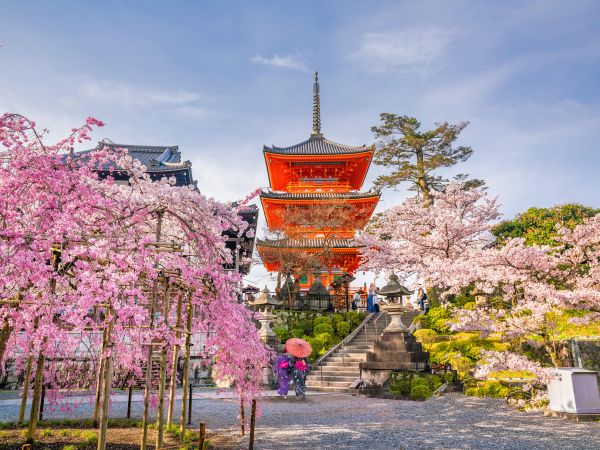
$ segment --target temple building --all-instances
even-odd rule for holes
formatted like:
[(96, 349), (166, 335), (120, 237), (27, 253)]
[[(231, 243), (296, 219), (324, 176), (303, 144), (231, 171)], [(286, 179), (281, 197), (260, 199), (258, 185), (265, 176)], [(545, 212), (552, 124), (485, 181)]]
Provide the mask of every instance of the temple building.
[[(129, 156), (141, 162), (146, 167), (145, 172), (154, 182), (164, 178), (175, 178), (175, 186), (192, 186), (197, 189), (197, 184), (192, 175), (192, 163), (188, 160), (182, 160), (181, 153), (177, 145), (165, 146), (134, 145), (128, 144), (116, 144), (106, 138), (96, 144), (98, 149), (108, 147), (114, 150), (119, 149), (127, 149)], [(226, 247), (233, 253), (233, 263), (227, 265), (227, 270), (234, 270), (245, 275), (249, 273), (251, 266), (251, 258), (254, 248), (254, 237), (238, 237), (236, 230), (227, 230), (223, 233), (226, 238)], [(100, 177), (104, 178), (110, 175), (114, 178), (116, 183), (129, 184), (129, 175), (126, 171), (112, 170), (107, 166), (98, 168), (98, 173)], [(249, 224), (253, 236), (256, 230), (258, 218), (258, 208), (254, 205), (250, 205), (244, 210), (239, 213), (243, 220)], [(83, 158), (91, 149), (76, 153)]]
[(294, 275), (302, 290), (307, 290), (318, 277), (326, 287), (345, 273), (352, 275), (357, 269), (360, 262), (359, 247), (353, 240), (357, 232), (364, 228), (371, 216), (379, 200), (380, 194), (372, 191), (360, 192), (373, 156), (373, 149), (365, 146), (351, 146), (335, 143), (325, 138), (321, 132), (319, 75), (315, 73), (313, 92), (313, 128), (309, 139), (290, 147), (263, 146), (263, 152), (268, 174), (270, 188), (263, 190), (260, 197), (269, 232), (266, 239), (257, 240), (257, 249), (267, 270), (282, 275)]

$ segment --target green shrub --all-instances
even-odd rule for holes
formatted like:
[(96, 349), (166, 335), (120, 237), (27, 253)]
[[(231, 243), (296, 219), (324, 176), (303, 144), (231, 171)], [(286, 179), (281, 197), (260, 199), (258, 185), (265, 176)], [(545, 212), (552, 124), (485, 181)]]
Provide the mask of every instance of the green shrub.
[(349, 322), (343, 321), (338, 321), (336, 325), (336, 329), (338, 336), (343, 337), (348, 336), (346, 335), (350, 334), (351, 326)]
[(287, 329), (284, 327), (276, 327), (272, 329), (281, 343), (285, 342), (288, 338), (289, 335)]
[(456, 376), (454, 372), (451, 371), (447, 371), (443, 376), (445, 382), (449, 384), (453, 384), (456, 380)]
[(82, 440), (81, 444), (83, 444), (92, 445), (97, 444), (97, 436), (95, 431), (87, 430), (85, 430), (80, 433), (80, 437)]
[(392, 393), (407, 396), (410, 394), (412, 375), (408, 373), (404, 372), (392, 373), (389, 388)]
[(303, 338), (301, 337), (305, 335), (304, 329), (296, 328), (294, 329), (292, 329), (289, 334), (291, 338)]
[(325, 332), (317, 335), (316, 337), (322, 344), (323, 348), (327, 348), (331, 346), (333, 344), (334, 340), (333, 335), (330, 333)]
[(430, 397), (432, 393), (431, 389), (427, 383), (423, 384), (422, 383), (416, 384), (413, 383), (410, 390), (410, 399), (413, 400), (420, 400), (418, 401), (424, 400)]
[(333, 335), (335, 334), (333, 326), (331, 323), (323, 323), (316, 325), (314, 328), (314, 334), (317, 336), (324, 333), (329, 333), (327, 334)]
[(485, 381), (477, 386), (466, 389), (465, 395), (470, 396), (485, 397), (500, 398), (504, 398), (508, 397), (512, 393), (509, 387), (499, 382), (495, 381)]
[(345, 313), (345, 320), (349, 322), (350, 323), (352, 328), (356, 327), (364, 320), (365, 316), (363, 313), (356, 311), (349, 311)]
[(54, 434), (52, 430), (48, 429), (44, 429), (40, 431), (40, 435), (43, 437), (50, 437)]
[[(333, 320), (327, 315), (321, 315), (316, 317), (315, 317), (312, 322), (314, 330), (315, 329), (320, 325), (325, 324), (331, 325), (333, 324)], [(316, 332), (315, 330), (315, 334), (317, 334)]]
[(438, 335), (435, 331), (434, 331), (430, 329), (425, 328), (417, 330), (413, 333), (417, 341), (426, 344), (435, 342), (436, 339)]
[(62, 450), (77, 450), (77, 447), (74, 445), (67, 445), (63, 447)]

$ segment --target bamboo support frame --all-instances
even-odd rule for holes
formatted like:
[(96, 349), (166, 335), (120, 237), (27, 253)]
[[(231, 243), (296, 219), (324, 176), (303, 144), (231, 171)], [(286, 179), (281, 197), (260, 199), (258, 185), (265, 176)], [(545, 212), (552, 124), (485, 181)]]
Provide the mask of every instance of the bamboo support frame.
[(39, 414), (41, 388), (43, 381), (44, 357), (42, 353), (40, 353), (37, 359), (34, 386), (30, 416), (27, 434), (27, 439), (34, 439), (36, 431)]

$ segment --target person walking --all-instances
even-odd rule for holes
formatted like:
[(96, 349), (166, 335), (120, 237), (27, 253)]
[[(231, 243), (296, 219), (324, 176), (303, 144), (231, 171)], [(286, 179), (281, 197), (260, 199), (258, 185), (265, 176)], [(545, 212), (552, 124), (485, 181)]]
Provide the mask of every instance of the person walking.
[(419, 287), (417, 293), (417, 300), (420, 310), (426, 313), (428, 313), (429, 309), (429, 304), (427, 296), (425, 292), (422, 287)]
[(290, 364), (292, 373), (292, 377), (294, 381), (295, 392), (296, 396), (302, 400), (306, 400), (306, 378), (310, 372), (310, 365), (308, 362), (307, 358), (301, 358), (295, 357), (291, 359)]
[(351, 306), (352, 310), (357, 310), (359, 305), (361, 301), (361, 296), (359, 292), (357, 290), (354, 295), (353, 297)]
[(367, 311), (370, 312), (376, 312), (374, 304), (375, 306), (374, 298), (375, 296), (376, 286), (374, 282), (371, 282), (369, 286), (367, 300)]
[(290, 357), (284, 347), (284, 352), (277, 357), (274, 364), (273, 368), (273, 372), (277, 379), (278, 393), (281, 399), (286, 399), (288, 394), (290, 378)]

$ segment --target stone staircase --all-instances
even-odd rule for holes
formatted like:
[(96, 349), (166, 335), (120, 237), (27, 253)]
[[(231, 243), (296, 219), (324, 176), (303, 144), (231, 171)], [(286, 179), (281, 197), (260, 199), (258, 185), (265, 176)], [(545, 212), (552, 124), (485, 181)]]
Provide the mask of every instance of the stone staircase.
[[(350, 339), (346, 338), (344, 344), (339, 346), (331, 353), (323, 358), (321, 365), (315, 365), (307, 380), (307, 388), (312, 391), (333, 392), (347, 392), (357, 381), (360, 377), (359, 363), (366, 361), (366, 355), (368, 351), (373, 349), (374, 342), (381, 334), (383, 330), (389, 323), (389, 316), (385, 313), (377, 313), (370, 316), (362, 328)], [(418, 311), (410, 311), (403, 314), (402, 321), (409, 327), (413, 320), (419, 313)]]

